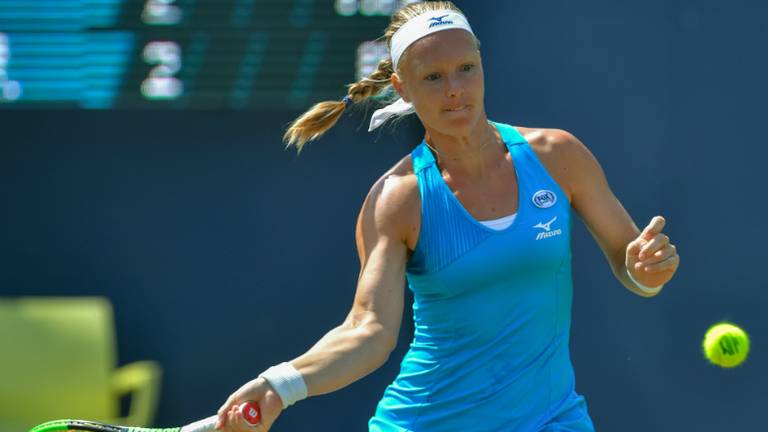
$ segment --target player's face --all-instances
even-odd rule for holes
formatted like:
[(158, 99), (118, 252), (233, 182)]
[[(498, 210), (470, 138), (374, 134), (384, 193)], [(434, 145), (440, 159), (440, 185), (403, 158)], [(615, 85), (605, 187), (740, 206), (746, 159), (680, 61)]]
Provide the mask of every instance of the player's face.
[(432, 34), (416, 42), (409, 47), (399, 66), (400, 70), (393, 79), (396, 89), (405, 100), (414, 104), (417, 113), (426, 128), (436, 130), (446, 134), (462, 134), (470, 129), (485, 116), (484, 105), (484, 78), (480, 54), (474, 38), (470, 33), (462, 30), (447, 30)]

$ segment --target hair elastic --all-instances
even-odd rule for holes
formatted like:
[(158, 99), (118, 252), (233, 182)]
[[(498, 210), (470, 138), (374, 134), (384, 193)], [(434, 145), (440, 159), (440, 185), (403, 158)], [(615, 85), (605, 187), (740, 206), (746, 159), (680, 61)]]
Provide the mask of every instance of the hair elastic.
[(347, 108), (352, 105), (354, 101), (350, 95), (346, 95), (342, 100), (345, 104), (345, 108)]

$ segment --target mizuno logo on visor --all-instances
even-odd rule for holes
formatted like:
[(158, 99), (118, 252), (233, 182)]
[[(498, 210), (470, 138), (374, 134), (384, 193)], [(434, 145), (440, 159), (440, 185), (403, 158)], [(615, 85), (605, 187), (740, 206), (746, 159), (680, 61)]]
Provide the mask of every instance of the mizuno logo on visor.
[(435, 21), (430, 24), (429, 28), (432, 28), (436, 26), (449, 24), (453, 24), (453, 21), (442, 21), (449, 15), (442, 15), (444, 16), (430, 18), (429, 21)]

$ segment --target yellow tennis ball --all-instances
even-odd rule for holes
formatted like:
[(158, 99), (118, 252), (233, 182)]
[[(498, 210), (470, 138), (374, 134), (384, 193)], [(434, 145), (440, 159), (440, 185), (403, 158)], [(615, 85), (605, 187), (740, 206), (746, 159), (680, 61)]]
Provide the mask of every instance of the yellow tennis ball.
[(710, 362), (716, 365), (726, 368), (734, 367), (742, 363), (746, 358), (749, 352), (750, 346), (750, 341), (748, 336), (745, 331), (733, 323), (721, 322), (710, 327), (705, 336), (703, 343), (703, 347), (705, 355)]

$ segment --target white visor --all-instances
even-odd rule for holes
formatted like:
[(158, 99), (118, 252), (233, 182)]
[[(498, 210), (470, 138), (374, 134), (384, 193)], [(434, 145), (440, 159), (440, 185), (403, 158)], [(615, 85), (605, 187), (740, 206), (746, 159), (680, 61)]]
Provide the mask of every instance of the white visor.
[(453, 10), (435, 10), (419, 15), (406, 22), (392, 37), (390, 53), (393, 64), (393, 69), (397, 70), (400, 58), (409, 46), (422, 38), (434, 33), (445, 30), (456, 29), (462, 29), (470, 33), (474, 34), (465, 16)]

